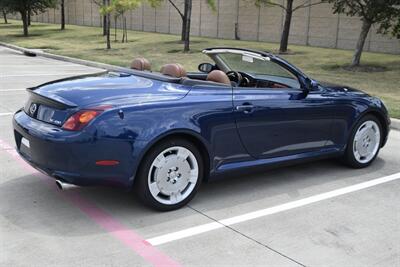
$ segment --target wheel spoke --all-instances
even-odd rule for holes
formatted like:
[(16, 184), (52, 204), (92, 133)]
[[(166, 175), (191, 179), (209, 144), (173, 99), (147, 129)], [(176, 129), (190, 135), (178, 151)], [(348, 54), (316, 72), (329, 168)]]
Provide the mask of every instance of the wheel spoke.
[(158, 186), (156, 182), (152, 182), (154, 183), (149, 184), (149, 188), (151, 193), (152, 193), (153, 196), (157, 196), (160, 192), (160, 188), (159, 190)]
[(353, 150), (354, 155), (357, 160), (361, 160), (361, 157), (357, 149), (356, 144), (355, 147)]
[(368, 147), (367, 150), (366, 154), (371, 155), (371, 157), (375, 149), (375, 145), (372, 145)]
[(186, 161), (186, 159), (187, 159), (189, 155), (189, 151), (185, 149), (181, 148), (179, 148), (178, 151), (177, 155), (178, 159), (183, 160), (181, 161)]
[(153, 164), (156, 168), (160, 168), (165, 165), (167, 160), (165, 156), (163, 154), (159, 154), (161, 155), (158, 155), (156, 159), (154, 160)]
[(189, 181), (191, 183), (196, 183), (198, 179), (198, 171), (196, 170), (191, 170), (189, 176), (190, 174)]
[(356, 134), (355, 139), (361, 139), (364, 135), (364, 133), (368, 130), (366, 126), (362, 127), (364, 128), (359, 129), (357, 133)]
[(174, 193), (170, 195), (170, 199), (171, 203), (175, 204), (176, 203), (180, 202), (182, 199), (182, 197), (181, 193), (177, 192), (178, 193)]

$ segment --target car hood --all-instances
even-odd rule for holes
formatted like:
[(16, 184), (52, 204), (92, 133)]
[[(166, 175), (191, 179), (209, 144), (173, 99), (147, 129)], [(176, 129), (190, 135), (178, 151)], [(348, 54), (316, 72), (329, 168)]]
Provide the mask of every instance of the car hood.
[(368, 94), (358, 89), (353, 88), (348, 86), (335, 84), (334, 83), (324, 82), (319, 82), (319, 84), (328, 90), (334, 92), (345, 93), (354, 94), (362, 96), (368, 96)]
[(109, 75), (98, 77), (90, 77), (57, 81), (45, 84), (34, 89), (35, 94), (48, 98), (72, 107), (86, 107), (96, 105), (107, 105), (120, 106), (140, 104), (151, 102), (156, 102), (172, 100), (176, 100), (184, 97), (189, 92), (182, 85), (159, 81), (132, 75), (126, 76), (118, 76)]

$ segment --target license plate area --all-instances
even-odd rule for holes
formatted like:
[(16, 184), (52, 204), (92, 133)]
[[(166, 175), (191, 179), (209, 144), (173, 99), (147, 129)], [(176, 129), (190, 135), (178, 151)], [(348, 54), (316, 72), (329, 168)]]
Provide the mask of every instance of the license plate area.
[(24, 137), (22, 137), (21, 141), (21, 145), (22, 145), (29, 149), (30, 148), (30, 144), (29, 140)]
[(31, 158), (31, 145), (30, 141), (26, 138), (22, 136), (19, 148), (19, 152), (25, 156), (25, 157), (30, 158)]

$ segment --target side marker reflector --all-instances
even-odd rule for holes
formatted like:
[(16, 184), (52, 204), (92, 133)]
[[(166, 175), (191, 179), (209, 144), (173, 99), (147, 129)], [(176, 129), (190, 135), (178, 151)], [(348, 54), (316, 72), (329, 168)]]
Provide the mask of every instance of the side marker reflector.
[(119, 161), (115, 160), (99, 160), (101, 161), (96, 161), (96, 165), (103, 166), (114, 166), (119, 164)]

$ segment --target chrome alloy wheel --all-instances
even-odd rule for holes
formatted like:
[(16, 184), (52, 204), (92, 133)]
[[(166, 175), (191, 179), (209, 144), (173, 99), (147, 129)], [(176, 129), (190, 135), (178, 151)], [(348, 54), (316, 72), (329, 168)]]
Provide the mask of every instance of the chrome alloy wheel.
[(193, 191), (199, 178), (199, 169), (197, 159), (191, 151), (184, 147), (179, 146), (175, 146), (167, 149), (160, 153), (153, 161), (148, 174), (148, 185), (151, 195), (159, 202), (164, 204), (171, 205), (179, 203), (186, 199)]
[(363, 164), (367, 163), (372, 160), (375, 156), (379, 149), (381, 137), (380, 129), (376, 122), (372, 121), (373, 120), (368, 120), (363, 123), (358, 129), (354, 137), (353, 144), (353, 153), (355, 158), (358, 162)]

